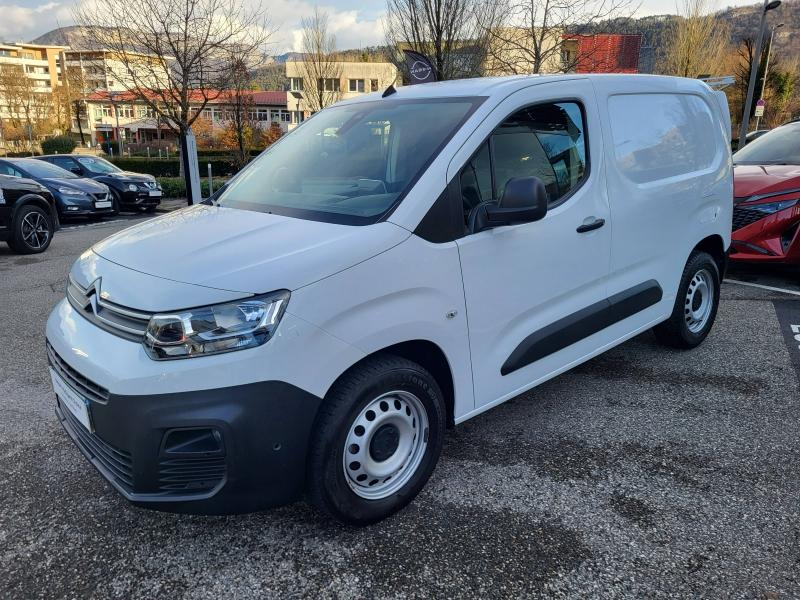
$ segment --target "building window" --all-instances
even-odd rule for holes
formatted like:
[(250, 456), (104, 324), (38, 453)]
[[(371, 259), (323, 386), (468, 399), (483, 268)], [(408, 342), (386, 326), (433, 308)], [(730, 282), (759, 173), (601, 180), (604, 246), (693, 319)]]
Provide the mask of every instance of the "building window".
[(304, 120), (304, 112), (302, 111), (291, 111), (291, 122), (297, 124), (302, 123)]
[(379, 83), (378, 79), (371, 79), (370, 82), (370, 87), (372, 92), (374, 92), (378, 91), (379, 87)]
[(365, 79), (349, 79), (349, 92), (356, 92), (363, 93), (365, 90)]
[(123, 118), (132, 118), (134, 115), (133, 107), (129, 106), (117, 106), (118, 115)]
[(99, 120), (105, 117), (110, 117), (112, 114), (112, 110), (111, 106), (105, 105), (97, 106), (94, 109), (95, 118)]
[(290, 91), (303, 91), (303, 79), (300, 77), (291, 77), (290, 80)]
[(292, 116), (289, 110), (280, 110), (280, 118), (282, 122), (288, 123), (292, 122)]
[(333, 78), (319, 78), (318, 81), (318, 90), (328, 92), (340, 92), (340, 80)]

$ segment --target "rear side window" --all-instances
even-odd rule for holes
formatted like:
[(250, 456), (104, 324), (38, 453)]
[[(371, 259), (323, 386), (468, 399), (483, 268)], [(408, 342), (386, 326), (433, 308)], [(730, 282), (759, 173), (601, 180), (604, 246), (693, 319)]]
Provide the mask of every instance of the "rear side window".
[(71, 158), (51, 158), (50, 161), (57, 166), (67, 170), (69, 170), (76, 166)]
[(637, 183), (644, 183), (703, 170), (709, 168), (714, 162), (716, 154), (715, 135), (712, 112), (704, 100), (698, 96), (686, 94), (632, 94), (609, 97), (609, 112), (617, 168), (628, 178)]

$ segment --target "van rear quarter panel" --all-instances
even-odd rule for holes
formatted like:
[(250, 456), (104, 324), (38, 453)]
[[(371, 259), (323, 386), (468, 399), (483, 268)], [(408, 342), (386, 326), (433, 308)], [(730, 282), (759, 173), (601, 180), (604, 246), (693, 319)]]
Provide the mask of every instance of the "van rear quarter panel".
[(733, 195), (731, 162), (725, 127), (727, 120), (710, 88), (699, 81), (675, 78), (648, 78), (640, 83), (634, 78), (627, 78), (623, 88), (618, 79), (593, 78), (600, 106), (606, 156), (605, 168), (612, 218), (612, 260), (608, 294), (612, 295), (650, 279), (657, 279), (665, 292), (661, 302), (632, 318), (642, 323), (668, 316), (672, 310), (682, 271), (692, 250), (702, 239), (715, 234), (720, 236), (726, 250), (730, 243)]
[[(395, 344), (416, 340), (430, 341), (438, 346), (446, 356), (453, 378), (455, 397), (454, 415), (456, 419), (474, 409), (474, 402), (464, 295), (458, 251), (455, 242), (434, 244), (412, 234), (405, 241), (378, 255), (334, 275), (294, 291), (287, 311), (309, 322), (368, 355)], [(313, 358), (308, 365), (312, 369)]]

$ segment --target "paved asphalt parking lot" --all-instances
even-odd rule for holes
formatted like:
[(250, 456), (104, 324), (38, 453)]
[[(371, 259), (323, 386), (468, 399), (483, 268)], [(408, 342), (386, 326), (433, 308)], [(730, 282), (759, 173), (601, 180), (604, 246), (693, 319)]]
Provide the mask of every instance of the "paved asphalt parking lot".
[[(303, 503), (267, 512), (228, 517), (181, 516), (134, 509), (113, 491), (83, 458), (56, 421), (42, 335), (47, 314), (63, 296), (68, 265), (88, 246), (141, 216), (122, 221), (64, 228), (44, 255), (22, 257), (0, 250), (0, 598), (325, 598), (623, 597), (800, 598), (800, 366), (796, 371), (776, 308), (799, 316), (800, 297), (726, 282), (716, 326), (703, 346), (687, 354), (663, 349), (647, 333), (449, 432), (443, 456), (428, 486), (410, 507), (383, 523), (364, 529), (348, 529), (331, 522)], [(798, 275), (740, 273), (741, 280), (800, 291)]]

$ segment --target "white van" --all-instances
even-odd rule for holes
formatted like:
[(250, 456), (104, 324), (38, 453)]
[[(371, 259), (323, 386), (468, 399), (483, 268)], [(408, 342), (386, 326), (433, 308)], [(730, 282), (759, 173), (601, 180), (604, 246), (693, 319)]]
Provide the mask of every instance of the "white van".
[(732, 187), (728, 110), (725, 97), (696, 80), (647, 76), (569, 75), (468, 80), (406, 87), (349, 100), (321, 111), (260, 156), (212, 202), (150, 220), (109, 237), (81, 255), (70, 272), (66, 298), (57, 305), (47, 323), (47, 348), (60, 421), (84, 454), (123, 496), (138, 505), (181, 512), (220, 513), (251, 511), (292, 501), (306, 494), (312, 503), (341, 521), (362, 525), (388, 516), (408, 503), (426, 483), (441, 453), (444, 431), (652, 327), (664, 344), (689, 349), (701, 343), (714, 323), (731, 231)]

